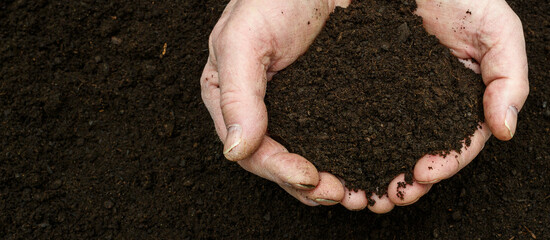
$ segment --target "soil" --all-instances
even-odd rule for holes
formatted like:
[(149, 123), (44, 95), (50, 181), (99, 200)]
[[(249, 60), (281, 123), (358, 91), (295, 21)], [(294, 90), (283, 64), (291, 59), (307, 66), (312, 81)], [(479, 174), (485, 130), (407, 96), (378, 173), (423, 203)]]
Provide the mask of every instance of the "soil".
[(463, 145), (469, 146), (469, 138), (483, 120), (483, 100), (484, 85), (480, 76), (468, 69), (432, 36), (428, 35), (422, 25), (422, 18), (413, 14), (416, 8), (416, 3), (412, 0), (383, 2), (369, 1), (356, 2), (346, 9), (340, 9), (331, 16), (324, 30), (312, 45), (309, 52), (286, 70), (275, 76), (267, 91), (266, 102), (269, 114), (269, 133), (286, 143), (286, 147), (312, 161), (320, 171), (327, 171), (343, 178), (349, 188), (365, 190), (369, 193), (385, 194), (390, 181), (400, 173), (406, 173), (407, 182), (412, 183), (412, 170), (417, 160), (428, 153), (446, 156), (452, 150), (460, 152)]
[(213, 125), (200, 97), (199, 79), (208, 54), (207, 38), (227, 1), (202, 0), (174, 1), (68, 1), (61, 3), (45, 0), (0, 1), (0, 227), (0, 239), (218, 239), (222, 238), (315, 239), (354, 238), (365, 239), (535, 239), (550, 239), (550, 176), (550, 107), (549, 60), (550, 52), (550, 5), (540, 0), (516, 0), (508, 2), (523, 20), (529, 60), (530, 95), (520, 115), (516, 137), (507, 143), (492, 138), (478, 157), (468, 166), (452, 178), (434, 186), (430, 193), (411, 206), (396, 208), (390, 214), (378, 215), (365, 211), (351, 213), (340, 206), (311, 208), (303, 205), (289, 196), (275, 184), (248, 173), (235, 164), (224, 159)]

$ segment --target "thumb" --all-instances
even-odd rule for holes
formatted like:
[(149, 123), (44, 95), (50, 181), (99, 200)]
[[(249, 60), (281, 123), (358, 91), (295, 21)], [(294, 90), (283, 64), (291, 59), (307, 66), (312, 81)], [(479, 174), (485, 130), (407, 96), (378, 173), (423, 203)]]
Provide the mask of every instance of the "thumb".
[[(221, 50), (216, 52), (218, 64), (220, 95), (220, 105), (227, 132), (224, 143), (224, 148), (223, 152), (226, 158), (233, 161), (241, 160), (249, 156), (257, 150), (265, 134), (267, 127), (267, 111), (264, 102), (267, 81), (266, 76), (266, 72), (269, 61), (256, 51), (243, 39), (234, 38), (225, 42)], [(267, 63), (262, 63), (263, 59)]]
[(515, 17), (513, 22), (501, 32), (500, 38), (498, 42), (489, 48), (481, 62), (481, 68), (483, 79), (487, 87), (486, 88), (483, 101), (484, 105), (485, 119), (494, 135), (501, 140), (509, 140), (514, 136), (516, 129), (518, 114), (526, 100), (529, 90), (527, 61), (523, 31), (519, 18), (512, 12)]

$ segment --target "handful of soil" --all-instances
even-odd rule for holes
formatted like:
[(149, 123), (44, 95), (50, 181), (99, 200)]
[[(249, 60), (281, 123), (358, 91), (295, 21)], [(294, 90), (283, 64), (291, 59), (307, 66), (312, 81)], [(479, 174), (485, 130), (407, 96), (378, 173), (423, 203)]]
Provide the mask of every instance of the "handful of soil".
[(416, 7), (415, 1), (370, 1), (356, 1), (346, 9), (339, 9), (332, 15), (323, 31), (303, 57), (276, 76), (268, 85), (266, 100), (269, 114), (269, 134), (288, 148), (313, 162), (320, 171), (327, 171), (343, 178), (348, 188), (384, 194), (390, 181), (400, 173), (406, 173), (406, 180), (410, 183), (412, 179), (412, 170), (417, 160), (427, 154), (447, 154), (452, 150), (460, 151), (464, 143), (469, 146), (469, 139), (483, 119), (482, 99), (484, 88), (481, 76), (466, 68), (434, 37), (426, 33), (421, 18), (413, 14)]

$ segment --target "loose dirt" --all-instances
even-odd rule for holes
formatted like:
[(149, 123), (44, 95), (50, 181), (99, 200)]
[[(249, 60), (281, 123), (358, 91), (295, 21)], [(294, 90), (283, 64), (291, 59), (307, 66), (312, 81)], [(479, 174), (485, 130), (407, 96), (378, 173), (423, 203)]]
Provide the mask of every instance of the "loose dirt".
[[(390, 214), (376, 215), (367, 211), (350, 212), (339, 206), (313, 208), (302, 205), (274, 184), (248, 173), (224, 158), (210, 118), (201, 100), (199, 79), (208, 54), (206, 40), (227, 1), (202, 0), (170, 1), (46, 1), (0, 1), (0, 151), (0, 238), (5, 239), (155, 239), (215, 239), (226, 238), (249, 239), (333, 239), (337, 238), (388, 239), (532, 239), (532, 233), (539, 239), (548, 239), (550, 179), (550, 105), (549, 64), (550, 48), (550, 6), (539, 0), (508, 1), (523, 21), (529, 60), (530, 95), (520, 115), (516, 137), (509, 143), (491, 139), (477, 158), (453, 178), (435, 185), (427, 195), (411, 206), (395, 208)], [(319, 54), (332, 49), (312, 50), (307, 54)], [(412, 32), (416, 24), (409, 24)]]

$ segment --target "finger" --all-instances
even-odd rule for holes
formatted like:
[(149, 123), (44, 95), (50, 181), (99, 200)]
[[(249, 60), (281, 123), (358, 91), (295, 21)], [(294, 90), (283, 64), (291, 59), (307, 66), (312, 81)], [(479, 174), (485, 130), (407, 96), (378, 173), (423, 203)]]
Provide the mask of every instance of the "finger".
[(440, 181), (451, 177), (471, 162), (481, 151), (490, 137), (491, 133), (486, 123), (482, 123), (470, 139), (470, 147), (463, 146), (460, 154), (455, 151), (453, 151), (445, 157), (438, 155), (426, 155), (417, 161), (413, 171), (415, 180), (422, 184), (436, 183)]
[(281, 185), (287, 192), (296, 198), (303, 203), (310, 206), (324, 205), (326, 206), (335, 205), (343, 201), (345, 191), (344, 187), (338, 178), (331, 174), (326, 172), (320, 172), (319, 174), (320, 180), (316, 188), (311, 190), (300, 190), (295, 188), (288, 185)]
[(372, 194), (371, 198), (375, 203), (373, 206), (369, 205), (368, 208), (371, 211), (378, 214), (382, 214), (390, 212), (395, 206), (395, 204), (389, 199), (388, 195), (384, 195), (381, 197), (375, 194)]
[[(522, 25), (520, 20), (504, 0), (488, 2), (476, 9), (472, 9), (466, 1), (454, 1), (442, 2), (423, 0), (417, 0), (418, 9), (416, 13), (423, 17), (425, 27), (427, 31), (437, 36), (441, 43), (451, 48), (454, 55), (462, 59), (468, 59), (472, 58), (479, 62), (483, 80), (486, 86), (484, 97), (485, 120), (493, 133), (499, 140), (510, 140), (514, 135), (516, 130), (518, 113), (521, 109), (529, 93), (527, 59)], [(464, 21), (455, 20), (467, 18), (470, 24), (464, 25)], [(449, 32), (449, 29), (454, 29), (454, 32)]]
[(501, 4), (499, 14), (493, 14), (486, 21), (484, 28), (493, 31), (485, 34), (492, 37), (481, 38), (480, 45), (486, 50), (480, 62), (483, 79), (487, 87), (484, 96), (484, 101), (485, 119), (494, 135), (501, 140), (508, 140), (512, 138), (515, 133), (517, 122), (517, 114), (521, 109), (529, 93), (527, 60), (526, 55), (525, 43), (521, 21), (505, 1), (498, 1), (497, 4)]
[(267, 80), (267, 69), (270, 62), (269, 53), (270, 44), (263, 45), (261, 40), (250, 37), (251, 33), (246, 29), (247, 24), (234, 24), (243, 19), (230, 19), (217, 37), (212, 40), (213, 50), (216, 57), (220, 92), (220, 106), (227, 133), (225, 137), (223, 152), (227, 159), (234, 161), (242, 160), (251, 155), (259, 146), (266, 131), (267, 125), (267, 111), (263, 100), (265, 95)]
[(412, 204), (418, 201), (420, 198), (422, 196), (428, 192), (432, 185), (433, 184), (421, 184), (415, 181), (411, 184), (405, 184), (405, 178), (404, 174), (400, 174), (389, 184), (388, 189), (388, 197), (395, 205), (400, 206), (404, 206)]
[(227, 131), (223, 117), (220, 105), (220, 94), (218, 74), (216, 66), (211, 57), (209, 57), (202, 74), (200, 82), (201, 86), (201, 96), (203, 101), (213, 120), (216, 131), (223, 143), (227, 134)]
[[(498, 16), (489, 20), (488, 28), (494, 27), (502, 29), (497, 33), (498, 39), (489, 39), (482, 43), (488, 48), (481, 62), (482, 76), (487, 87), (484, 96), (484, 101), (485, 119), (495, 137), (501, 140), (509, 140), (514, 136), (517, 123), (517, 115), (526, 100), (529, 91), (527, 62), (525, 44), (522, 25), (518, 17), (506, 3), (502, 1), (506, 6), (506, 11), (504, 11), (502, 17)], [(502, 27), (502, 19), (508, 19), (505, 23), (507, 27)]]
[(283, 146), (272, 139), (266, 136), (262, 142), (259, 148), (251, 157), (238, 162), (239, 165), (246, 170), (259, 176), (282, 185), (292, 186), (294, 188), (308, 190), (314, 189), (319, 183), (320, 179), (319, 173), (313, 164), (297, 154), (289, 153)]
[[(367, 207), (368, 203), (368, 202), (365, 191), (361, 190), (356, 190), (358, 191), (351, 190), (346, 187), (345, 188), (344, 197), (341, 202), (342, 207), (343, 206), (347, 209), (353, 211), (358, 211), (362, 210)], [(342, 179), (341, 181), (344, 185), (345, 187), (345, 185)]]

